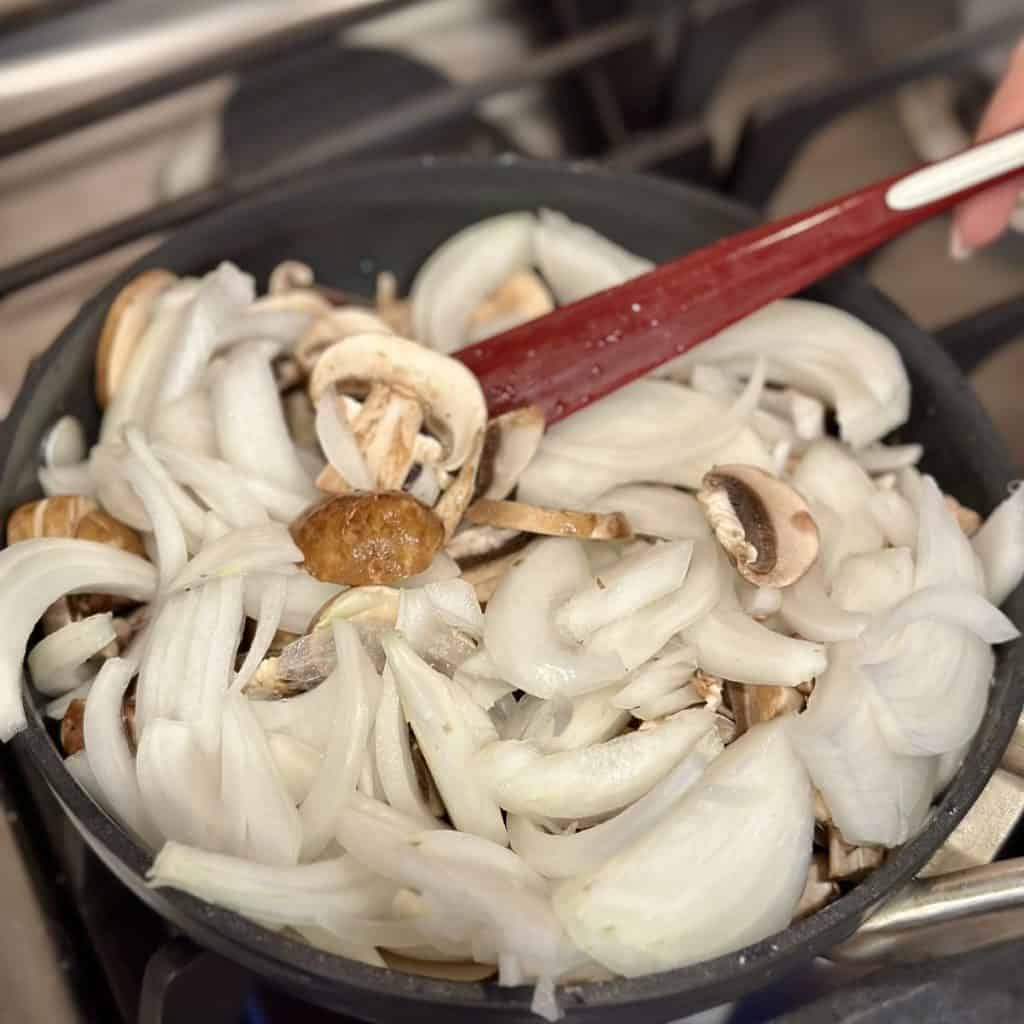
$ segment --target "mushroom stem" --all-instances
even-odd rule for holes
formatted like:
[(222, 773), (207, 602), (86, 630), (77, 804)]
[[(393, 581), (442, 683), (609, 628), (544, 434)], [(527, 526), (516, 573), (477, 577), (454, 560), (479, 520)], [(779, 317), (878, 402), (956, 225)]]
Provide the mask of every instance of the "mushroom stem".
[(416, 446), (415, 442), (423, 422), (423, 410), (419, 400), (387, 384), (374, 382), (353, 425), (354, 434), (378, 489), (393, 490), (401, 488), (413, 463)]

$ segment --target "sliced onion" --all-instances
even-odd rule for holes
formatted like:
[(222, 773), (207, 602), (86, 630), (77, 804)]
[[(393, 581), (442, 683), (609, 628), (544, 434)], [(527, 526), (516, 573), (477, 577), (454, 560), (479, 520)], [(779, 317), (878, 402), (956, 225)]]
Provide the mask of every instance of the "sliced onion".
[(243, 475), (266, 480), (294, 493), (313, 498), (314, 494), (310, 479), (296, 456), (274, 380), (267, 351), (259, 344), (244, 344), (234, 350), (223, 363), (212, 368), (211, 394), (219, 448), (226, 460)]
[(309, 690), (292, 697), (273, 700), (251, 700), (250, 706), (261, 726), (268, 733), (279, 733), (296, 739), (322, 752), (326, 747), (330, 736), (336, 695), (332, 687), (325, 687), (322, 683)]
[(865, 471), (872, 474), (878, 474), (891, 472), (915, 465), (920, 461), (924, 450), (920, 444), (891, 445), (887, 444), (871, 444), (856, 452), (855, 458)]
[(701, 738), (714, 728), (714, 716), (702, 708), (683, 713), (652, 730), (629, 733), (593, 746), (545, 755), (535, 745), (525, 741), (499, 741), (483, 748), (474, 759), (473, 770), (501, 806), (512, 813), (547, 818), (577, 819), (607, 813), (628, 805), (652, 788)]
[(682, 584), (688, 570), (693, 550), (693, 541), (677, 541), (659, 544), (621, 561), (606, 572), (598, 573), (593, 583), (581, 589), (557, 610), (555, 622), (569, 636), (581, 643), (599, 629), (629, 615), (677, 590)]
[(590, 638), (586, 647), (596, 653), (613, 653), (620, 658), (626, 669), (633, 670), (659, 652), (671, 638), (704, 618), (720, 599), (723, 573), (722, 558), (716, 543), (709, 539), (694, 542), (689, 570), (682, 586), (672, 593), (626, 618), (603, 627)]
[(626, 683), (611, 700), (612, 705), (626, 709), (636, 708), (641, 704), (666, 695), (683, 686), (690, 680), (697, 665), (695, 649), (684, 646), (680, 647), (646, 663), (627, 677)]
[(816, 563), (802, 578), (784, 590), (782, 599), (781, 612), (782, 619), (794, 632), (809, 640), (821, 642), (833, 642), (855, 638), (863, 632), (868, 623), (867, 616), (845, 610), (831, 600), (825, 588), (821, 566)]
[(303, 561), (303, 555), (292, 539), (286, 527), (277, 523), (243, 529), (237, 529), (206, 546), (174, 576), (168, 588), (173, 591), (185, 589), (212, 579), (279, 569)]
[(431, 563), (424, 572), (401, 580), (394, 584), (397, 589), (404, 589), (422, 587), (434, 583), (442, 583), (459, 577), (461, 573), (458, 565), (453, 558), (443, 551), (437, 551)]
[(81, 683), (54, 700), (50, 701), (45, 705), (44, 712), (47, 718), (58, 721), (62, 720), (72, 702), (77, 699), (85, 699), (90, 691), (95, 678), (94, 674), (89, 674)]
[(867, 511), (882, 532), (887, 542), (896, 547), (915, 547), (917, 537), (917, 517), (913, 506), (899, 491), (878, 491), (869, 498), (866, 504)]
[(625, 514), (636, 534), (668, 540), (710, 539), (711, 535), (704, 512), (694, 496), (666, 486), (635, 484), (621, 486), (601, 496), (594, 504), (595, 511), (620, 511)]
[(811, 855), (814, 822), (809, 779), (779, 722), (756, 725), (724, 751), (658, 826), (596, 868), (561, 884), (553, 893), (554, 910), (576, 944), (606, 968), (631, 977), (705, 960), (764, 938), (788, 926), (803, 889)]
[(547, 698), (560, 694), (568, 696), (596, 689), (623, 676), (626, 670), (617, 654), (593, 653), (562, 640), (552, 621), (554, 609), (592, 581), (583, 546), (579, 542), (565, 539), (549, 539), (533, 546), (521, 561), (505, 574), (488, 604), (485, 620), (485, 643), (489, 655), (505, 680), (534, 695)]
[(460, 685), (479, 706), (485, 710), (490, 710), (505, 697), (515, 692), (515, 687), (501, 679), (499, 671), (490, 658), (485, 647), (481, 647), (473, 654), (462, 662), (453, 674), (453, 681)]
[(47, 496), (62, 495), (80, 495), (93, 496), (97, 490), (89, 461), (71, 465), (59, 466), (45, 466), (39, 469), (39, 480), (41, 488)]
[(229, 691), (224, 697), (221, 772), (221, 798), (227, 813), (225, 824), (225, 844), (229, 851), (260, 863), (285, 866), (297, 864), (302, 843), (302, 826), (298, 811), (292, 802), (272, 757), (266, 738), (247, 700), (238, 691)]
[(293, 802), (298, 806), (306, 799), (321, 768), (323, 761), (323, 753), (312, 746), (282, 733), (270, 733), (267, 737), (270, 750), (278, 771)]
[(363, 648), (355, 627), (344, 620), (335, 620), (331, 626), (338, 658), (338, 669), (323, 685), (332, 687), (336, 694), (332, 728), (320, 769), (300, 810), (303, 834), (301, 855), (304, 860), (314, 859), (321, 854), (333, 836), (339, 811), (355, 789), (365, 752), (372, 721), (371, 695), (379, 692), (379, 679)]
[(924, 475), (919, 483), (918, 531), (915, 567), (915, 589), (938, 585), (964, 585), (982, 594), (986, 589), (983, 570), (970, 542), (963, 532), (933, 478)]
[(448, 679), (428, 666), (398, 634), (388, 634), (384, 639), (384, 646), (405, 714), (435, 781), (451, 820), (461, 830), (483, 836), (503, 845), (506, 841), (505, 827), (497, 804), (486, 791), (470, 767), (473, 754), (487, 743), (498, 739), (490, 717)]
[(874, 552), (851, 556), (845, 559), (836, 575), (831, 588), (831, 598), (834, 604), (850, 612), (873, 614), (885, 611), (909, 596), (913, 586), (914, 565), (911, 551), (905, 547), (893, 547)]
[[(614, 684), (608, 688), (591, 692), (571, 699), (544, 701), (526, 694), (520, 702), (524, 721), (519, 735), (506, 737), (533, 741), (545, 754), (579, 749), (609, 740), (621, 733), (629, 719), (628, 713), (612, 704), (612, 698), (619, 685)], [(558, 721), (560, 702), (565, 705), (565, 722)]]
[(259, 613), (256, 630), (242, 665), (236, 673), (232, 683), (233, 687), (240, 690), (251, 680), (269, 650), (274, 637), (279, 628), (285, 601), (287, 581), (285, 576), (271, 576), (262, 588)]
[(81, 680), (76, 681), (72, 671), (81, 667), (116, 638), (112, 623), (112, 614), (106, 613), (94, 615), (66, 625), (45, 637), (28, 653), (27, 666), (34, 685), (42, 693), (48, 696), (58, 696), (81, 684)]
[[(305, 633), (313, 618), (327, 602), (346, 589), (339, 585), (324, 582), (316, 579), (300, 569), (284, 575), (286, 586), (285, 600), (279, 628), (297, 634)], [(263, 590), (270, 584), (271, 575), (255, 573), (247, 576), (245, 586), (245, 611), (249, 617), (258, 619)]]
[(1017, 487), (1000, 504), (986, 520), (972, 540), (973, 548), (984, 570), (988, 595), (993, 604), (1000, 605), (1014, 590), (1024, 575), (1024, 488)]
[(243, 620), (241, 578), (234, 577), (211, 582), (202, 589), (213, 601), (214, 613), (207, 619), (208, 639), (200, 670), (201, 680), (197, 705), (193, 720), (196, 740), (203, 751), (211, 755), (218, 751), (220, 744), (224, 694), (229, 686), (239, 644)]
[(614, 817), (593, 827), (572, 834), (554, 835), (546, 832), (528, 817), (513, 815), (509, 817), (508, 827), (512, 847), (530, 866), (547, 878), (561, 879), (592, 870), (657, 826), (674, 805), (694, 786), (710, 763), (723, 749), (721, 741), (712, 727), (662, 780), (637, 801)]
[(176, 481), (189, 487), (230, 526), (242, 528), (262, 525), (267, 522), (267, 514), (246, 483), (230, 465), (218, 459), (208, 458), (200, 454), (180, 450), (167, 445), (155, 444), (152, 450)]
[(89, 751), (90, 765), (103, 799), (104, 806), (109, 808), (120, 822), (150, 847), (157, 848), (163, 840), (160, 831), (147, 814), (141, 798), (134, 761), (125, 733), (121, 715), (122, 699), (136, 668), (131, 663), (113, 657), (106, 662), (95, 680), (86, 702), (83, 727), (85, 748)]
[(358, 490), (374, 490), (374, 481), (347, 417), (339, 413), (337, 396), (333, 385), (326, 390), (317, 403), (315, 421), (317, 437), (328, 462), (340, 475), (351, 488)]
[(258, 299), (246, 309), (227, 321), (217, 336), (213, 351), (219, 351), (242, 342), (251, 341), (273, 341), (283, 349), (290, 349), (308, 329), (314, 320), (312, 311), (289, 309), (262, 308)]
[(876, 719), (874, 702), (869, 698), (870, 683), (858, 666), (855, 642), (832, 647), (829, 670), (818, 679), (806, 711), (792, 722), (791, 735), (817, 789), (821, 792), (832, 818), (847, 842), (892, 847), (903, 843), (921, 827), (931, 801), (935, 771), (935, 758), (901, 756), (890, 751)]
[(209, 395), (205, 390), (196, 390), (182, 396), (174, 401), (161, 406), (154, 413), (150, 429), (154, 449), (163, 446), (173, 451), (196, 455), (206, 458), (215, 458), (218, 453), (216, 432)]
[(213, 271), (204, 276), (180, 326), (180, 335), (169, 353), (161, 378), (159, 393), (160, 404), (174, 400), (196, 389), (200, 382), (210, 359), (216, 351), (218, 337), (231, 320), (253, 301), (255, 294), (253, 278), (230, 263), (224, 261)]
[(433, 252), (417, 274), (410, 293), (413, 330), (416, 339), (442, 352), (452, 352), (467, 341), (469, 318), (474, 309), (510, 275), (530, 263), (536, 219), (529, 213), (509, 213), (474, 224), (453, 236)]
[[(182, 666), (173, 664), (170, 657), (172, 650), (182, 651), (180, 643), (175, 647), (176, 641), (189, 634), (183, 629), (186, 607), (186, 594), (177, 594), (165, 599), (152, 613), (151, 623), (141, 655), (136, 692), (135, 731), (138, 738), (143, 735), (148, 722), (160, 715), (163, 692), (179, 682)], [(168, 674), (172, 676), (172, 683), (165, 686), (165, 679)]]
[(537, 265), (562, 305), (570, 303), (645, 273), (654, 266), (650, 261), (631, 253), (587, 226), (572, 221), (562, 213), (545, 209), (540, 211), (534, 238)]
[(22, 666), (29, 637), (36, 624), (48, 607), (67, 593), (80, 592), (110, 593), (136, 600), (149, 600), (155, 588), (156, 573), (152, 565), (141, 558), (99, 543), (61, 538), (48, 538), (22, 541), (0, 552), (0, 619), (4, 624), (0, 645), (0, 741), (5, 741), (26, 726), (21, 699)]
[(218, 765), (200, 750), (188, 725), (165, 719), (156, 719), (150, 722), (140, 740), (135, 765), (143, 807), (166, 838), (212, 850), (221, 848), (223, 813), (218, 785)]
[(696, 648), (699, 667), (711, 675), (746, 683), (791, 686), (813, 679), (825, 669), (828, 660), (822, 645), (781, 635), (756, 622), (737, 609), (718, 608), (685, 631), (685, 640)]
[(90, 766), (86, 749), (82, 749), (65, 758), (63, 762), (65, 768), (72, 777), (94, 802), (104, 810), (108, 810), (104, 805), (102, 793), (95, 775)]

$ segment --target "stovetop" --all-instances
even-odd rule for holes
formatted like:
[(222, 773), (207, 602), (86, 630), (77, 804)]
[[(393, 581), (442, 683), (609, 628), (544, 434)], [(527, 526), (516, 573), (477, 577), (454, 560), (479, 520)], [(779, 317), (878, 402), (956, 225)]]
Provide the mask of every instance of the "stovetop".
[[(1024, 13), (1002, 0), (833, 3), (790, 0), (727, 0), (515, 3), (510, 0), (432, 0), (420, 4), (299, 0), (284, 7), (253, 0), (234, 5), (235, 20), (252, 38), (278, 31), (268, 19), (332, 18), (345, 9), (394, 12), (342, 30), (339, 21), (268, 56), (224, 61), (214, 73), (182, 79), (111, 117), (88, 120), (88, 104), (53, 86), (36, 104), (10, 104), (14, 65), (4, 58), (56, 37), (94, 63), (111, 40), (86, 21), (94, 8), (116, 30), (118, 9), (132, 15), (131, 31), (165, 61), (181, 60), (181, 39), (205, 40), (195, 27), (229, 6), (217, 0), (169, 5), (112, 1), (73, 4), (11, 0), (0, 7), (0, 95), (0, 311), (6, 334), (0, 353), (0, 411), (9, 405), (29, 355), (48, 344), (87, 294), (159, 237), (162, 227), (110, 234), (107, 247), (85, 238), (95, 257), (71, 266), (68, 241), (270, 167), (284, 153), (319, 146), (329, 160), (388, 153), (460, 152), (605, 159), (619, 168), (655, 170), (720, 189), (780, 214), (903, 168), (967, 138), (962, 107), (991, 87), (1008, 29), (988, 29), (992, 18)], [(0, 940), (1, 1020), (127, 1024), (312, 1024), (345, 1020), (268, 989), (244, 969), (192, 946), (123, 888), (84, 845), (43, 784), (0, 749), (0, 886), (6, 917)], [(864, 267), (872, 280), (928, 328), (942, 329), (1024, 467), (1024, 410), (1017, 395), (1024, 345), (1002, 345), (1024, 333), (1024, 241), (1015, 235), (963, 265), (948, 260), (946, 222), (936, 221), (899, 240)], [(690, 1024), (851, 1021), (1018, 1021), (1024, 1003), (1014, 944), (951, 961), (874, 970), (819, 962), (742, 1002), (693, 1017)], [(1024, 803), (1024, 735), (978, 803), (930, 868), (941, 872), (1024, 850), (1020, 834), (1005, 844)], [(380, 115), (453, 85), (464, 103), (441, 122), (391, 116), (395, 130), (367, 149), (351, 149), (354, 125), (380, 124)], [(31, 287), (11, 287), (11, 266), (49, 249), (63, 272), (30, 273)], [(55, 115), (42, 101), (64, 103), (65, 127), (38, 145), (4, 146)], [(32, 20), (68, 8), (81, 8), (78, 23)], [(477, 89), (500, 65), (511, 87)], [(637, 34), (637, 18), (649, 18), (650, 35)], [(179, 15), (178, 35), (159, 35)], [(145, 62), (135, 59), (132, 74), (146, 74)], [(122, 98), (139, 86), (128, 76)], [(983, 362), (976, 353), (1000, 350)]]

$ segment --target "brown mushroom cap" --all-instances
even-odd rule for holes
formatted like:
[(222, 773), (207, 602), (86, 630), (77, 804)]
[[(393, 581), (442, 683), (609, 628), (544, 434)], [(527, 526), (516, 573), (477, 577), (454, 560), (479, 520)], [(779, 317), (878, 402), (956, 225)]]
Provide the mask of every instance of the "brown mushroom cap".
[(545, 508), (518, 502), (480, 499), (467, 510), (466, 518), (468, 522), (536, 534), (560, 537), (572, 537), (583, 540), (619, 540), (632, 538), (633, 532), (627, 519), (621, 512), (597, 513)]
[(177, 281), (176, 276), (168, 271), (159, 269), (150, 269), (135, 277), (117, 294), (110, 307), (104, 322), (95, 360), (95, 392), (99, 407), (105, 408), (113, 396), (149, 320), (154, 304), (161, 293)]
[(20, 506), (14, 510), (7, 522), (7, 543), (12, 544), (22, 540), (44, 537), (63, 537), (100, 542), (145, 558), (145, 552), (140, 535), (102, 510), (93, 499), (80, 495), (58, 495)]
[(406, 493), (395, 491), (375, 493), (357, 491), (329, 497), (308, 509), (290, 525), (291, 535), (303, 553), (306, 570), (320, 580), (353, 586), (393, 583), (425, 571), (445, 538), (442, 523), (434, 512)]
[(697, 497), (718, 540), (732, 558), (740, 575), (754, 585), (781, 588), (800, 580), (815, 561), (819, 548), (819, 533), (806, 502), (796, 490), (778, 478), (757, 467), (746, 465), (726, 465), (715, 467), (705, 475)]
[(84, 749), (84, 723), (85, 699), (77, 698), (70, 702), (61, 721), (60, 730), (60, 742), (65, 755), (70, 756)]

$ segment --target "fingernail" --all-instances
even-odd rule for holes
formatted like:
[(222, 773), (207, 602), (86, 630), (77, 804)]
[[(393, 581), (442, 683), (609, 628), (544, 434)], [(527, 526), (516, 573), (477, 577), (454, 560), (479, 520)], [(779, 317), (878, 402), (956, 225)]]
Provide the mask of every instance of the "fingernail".
[(961, 237), (957, 226), (954, 224), (951, 230), (950, 239), (950, 257), (955, 262), (963, 262), (973, 256), (974, 250), (966, 246)]

